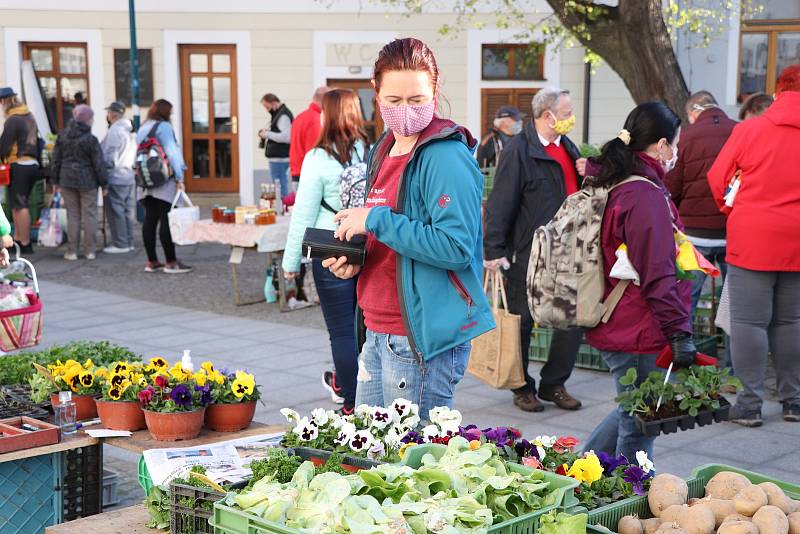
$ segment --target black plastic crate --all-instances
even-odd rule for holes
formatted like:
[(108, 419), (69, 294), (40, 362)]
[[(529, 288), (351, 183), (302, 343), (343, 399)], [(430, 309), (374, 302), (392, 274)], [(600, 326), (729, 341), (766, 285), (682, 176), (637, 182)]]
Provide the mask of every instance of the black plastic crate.
[(102, 444), (73, 449), (62, 453), (62, 467), (61, 480), (63, 521), (69, 521), (77, 518), (91, 516), (102, 512), (103, 487)]
[[(37, 415), (23, 414), (38, 419), (42, 419), (39, 414), (44, 413), (46, 418), (52, 411), (52, 407), (49, 398), (44, 402), (40, 403), (34, 403), (30, 397), (30, 388), (28, 385), (19, 384), (15, 385), (4, 385), (0, 386), (0, 397), (3, 397), (7, 400), (12, 400), (31, 407), (37, 410), (30, 410)], [(2, 403), (2, 399), (0, 399), (0, 406)]]
[[(200, 488), (189, 485), (172, 483), (170, 485), (170, 534), (213, 534), (214, 530), (208, 521), (214, 514), (213, 507), (214, 503), (225, 497), (226, 494), (207, 488)], [(243, 488), (247, 482), (233, 484), (232, 488)]]

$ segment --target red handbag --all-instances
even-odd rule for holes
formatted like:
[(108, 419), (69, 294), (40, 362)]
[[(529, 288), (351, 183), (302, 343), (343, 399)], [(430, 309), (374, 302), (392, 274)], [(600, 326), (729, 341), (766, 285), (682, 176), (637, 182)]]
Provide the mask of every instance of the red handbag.
[(0, 163), (0, 186), (8, 186), (10, 183), (10, 175), (11, 171), (10, 164)]

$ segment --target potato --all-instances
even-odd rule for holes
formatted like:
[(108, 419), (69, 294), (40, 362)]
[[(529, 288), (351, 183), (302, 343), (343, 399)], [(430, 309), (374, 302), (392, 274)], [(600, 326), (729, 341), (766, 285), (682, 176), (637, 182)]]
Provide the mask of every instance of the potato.
[(705, 488), (707, 497), (732, 500), (744, 487), (746, 487), (752, 484), (747, 478), (740, 474), (727, 471), (723, 471), (716, 474), (710, 479)]
[(686, 505), (679, 505), (675, 504), (677, 505), (672, 505), (663, 510), (660, 518), (662, 522), (673, 523), (680, 524), (682, 519), (690, 508)]
[[(655, 534), (655, 533), (661, 524), (662, 520), (658, 518), (649, 518), (651, 519), (641, 520), (641, 522), (643, 529), (643, 534)], [(800, 532), (797, 533), (800, 534)]]
[(696, 498), (689, 498), (687, 502), (688, 506), (690, 506), (690, 507), (698, 503), (702, 499)]
[(800, 512), (795, 512), (788, 515), (787, 519), (789, 524), (789, 534), (800, 534)]
[(772, 482), (765, 482), (757, 485), (767, 494), (769, 505), (776, 506), (782, 510), (787, 515), (792, 513), (795, 509), (794, 502), (789, 498), (785, 494), (781, 488)]
[(716, 526), (716, 522), (714, 513), (708, 505), (704, 504), (698, 504), (687, 509), (679, 521), (680, 526), (686, 530), (690, 534), (713, 534)]
[(643, 534), (643, 527), (637, 516), (629, 515), (621, 518), (618, 524), (617, 528), (619, 534)]
[(727, 516), (723, 519), (723, 523), (727, 522), (736, 521), (742, 521), (751, 522), (753, 518), (736, 513), (734, 513)]
[(648, 494), (648, 501), (651, 511), (655, 517), (661, 517), (661, 513), (667, 508), (672, 505), (682, 505), (687, 502), (688, 494), (688, 485), (684, 480), (676, 476), (668, 474), (658, 474), (653, 479)]
[(665, 522), (660, 525), (655, 534), (689, 534), (686, 530), (682, 528), (676, 523), (669, 522)]
[(756, 485), (751, 485), (744, 488), (734, 497), (733, 502), (735, 506), (736, 512), (746, 516), (752, 517), (761, 507), (768, 505), (768, 497), (765, 491), (760, 487)]
[(737, 512), (733, 501), (713, 498), (711, 497), (706, 497), (699, 502), (706, 505), (713, 511), (715, 518), (715, 526), (719, 527), (725, 519), (727, 517)]
[(789, 523), (787, 517), (778, 507), (767, 505), (759, 509), (753, 516), (753, 524), (757, 526), (760, 534), (788, 534), (789, 530)]
[(722, 524), (716, 533), (721, 534), (759, 534), (758, 528), (752, 523), (748, 521), (730, 521)]

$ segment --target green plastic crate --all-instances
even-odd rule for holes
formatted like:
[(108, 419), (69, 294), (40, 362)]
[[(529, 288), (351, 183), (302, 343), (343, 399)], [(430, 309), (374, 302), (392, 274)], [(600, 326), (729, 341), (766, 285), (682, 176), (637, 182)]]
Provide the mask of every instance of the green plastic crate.
[[(535, 534), (540, 516), (554, 509), (562, 510), (573, 509), (577, 501), (574, 496), (574, 489), (578, 484), (577, 480), (543, 471), (545, 481), (549, 481), (553, 489), (553, 503), (539, 510), (512, 520), (493, 525), (488, 532), (495, 534)], [(274, 523), (217, 502), (214, 506), (214, 516), (209, 520), (217, 534), (258, 534), (264, 532), (283, 534), (298, 534), (299, 531)], [(415, 468), (420, 467), (423, 455), (430, 453), (439, 458), (444, 454), (447, 446), (435, 444), (425, 444), (407, 448), (402, 464)], [(520, 465), (509, 463), (509, 470), (524, 474), (530, 473), (533, 469)]]
[[(532, 334), (529, 352), (529, 359), (534, 361), (545, 362), (548, 360), (550, 346), (552, 338), (552, 329), (546, 328), (535, 327)], [(603, 371), (608, 371), (608, 368), (601, 356), (600, 352), (587, 344), (583, 343), (580, 347), (576, 360), (576, 367), (585, 369)]]
[[(731, 466), (720, 464), (708, 464), (695, 469), (687, 482), (689, 489), (688, 498), (700, 498), (704, 496), (706, 483), (716, 474), (722, 471), (729, 471), (741, 474), (754, 483), (772, 482), (779, 486), (791, 498), (800, 499), (800, 485), (792, 484), (764, 475)], [(637, 496), (590, 511), (587, 532), (607, 532), (607, 530), (599, 529), (593, 527), (599, 525), (614, 532), (620, 519), (627, 515), (636, 515), (644, 520), (652, 517), (646, 496)]]
[(149, 495), (150, 490), (153, 486), (153, 482), (150, 475), (145, 461), (143, 456), (140, 456), (138, 463), (138, 482), (145, 492), (145, 495)]

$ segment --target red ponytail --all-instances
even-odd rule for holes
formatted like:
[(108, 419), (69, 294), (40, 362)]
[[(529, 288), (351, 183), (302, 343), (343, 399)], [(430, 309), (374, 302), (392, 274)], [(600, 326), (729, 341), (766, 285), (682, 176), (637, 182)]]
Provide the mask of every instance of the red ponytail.
[(373, 77), (377, 91), (379, 91), (382, 78), (384, 73), (392, 71), (423, 71), (428, 74), (435, 92), (439, 86), (439, 71), (433, 51), (423, 42), (414, 38), (403, 38), (394, 40), (382, 48), (374, 66)]

